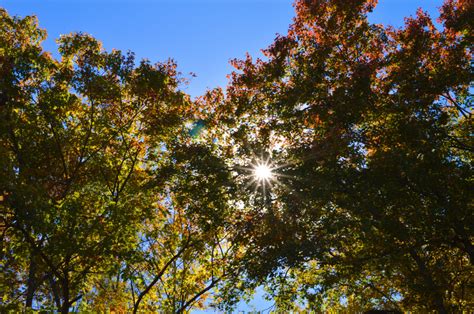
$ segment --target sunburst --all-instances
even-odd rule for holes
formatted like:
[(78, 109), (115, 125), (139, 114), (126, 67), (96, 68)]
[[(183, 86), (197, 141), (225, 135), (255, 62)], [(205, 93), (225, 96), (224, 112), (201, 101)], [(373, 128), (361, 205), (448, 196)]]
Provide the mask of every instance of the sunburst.
[(269, 164), (264, 163), (260, 163), (260, 164), (255, 165), (253, 169), (253, 175), (256, 181), (268, 181), (274, 178), (274, 173), (273, 175), (272, 169)]
[(274, 171), (279, 167), (277, 167), (271, 163), (269, 158), (265, 160), (262, 158), (255, 161), (247, 167), (240, 167), (248, 173), (246, 177), (249, 179), (245, 187), (254, 186), (254, 192), (261, 190), (263, 193), (263, 197), (266, 198), (267, 194), (274, 183), (278, 182), (278, 174)]

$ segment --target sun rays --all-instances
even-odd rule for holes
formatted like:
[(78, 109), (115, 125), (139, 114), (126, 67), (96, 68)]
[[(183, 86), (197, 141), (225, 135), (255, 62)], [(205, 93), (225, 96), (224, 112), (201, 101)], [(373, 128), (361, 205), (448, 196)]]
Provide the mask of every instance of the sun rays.
[(254, 188), (254, 193), (256, 193), (260, 190), (262, 193), (264, 198), (266, 198), (268, 193), (273, 185), (278, 182), (278, 173), (274, 172), (279, 168), (272, 164), (269, 158), (265, 159), (261, 158), (259, 159), (254, 159), (254, 161), (246, 167), (238, 167), (246, 172), (245, 176), (247, 181), (246, 188), (253, 186)]
[(267, 181), (273, 178), (274, 174), (273, 176), (272, 168), (267, 164), (261, 163), (263, 164), (258, 164), (254, 167), (253, 171), (253, 175), (255, 179), (259, 181), (263, 181), (265, 180)]

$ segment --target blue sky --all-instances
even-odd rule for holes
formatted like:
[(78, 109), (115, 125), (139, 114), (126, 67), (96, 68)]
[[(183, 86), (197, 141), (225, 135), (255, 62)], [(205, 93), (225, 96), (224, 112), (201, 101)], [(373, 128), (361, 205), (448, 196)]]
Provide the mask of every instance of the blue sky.
[[(260, 56), (260, 49), (267, 47), (275, 37), (276, 33), (285, 34), (294, 14), (291, 0), (110, 0), (0, 0), (0, 5), (13, 15), (37, 15), (41, 26), (48, 31), (48, 38), (44, 45), (45, 50), (56, 51), (55, 40), (62, 34), (78, 31), (89, 33), (101, 41), (106, 49), (132, 50), (137, 57), (158, 61), (173, 57), (177, 62), (180, 70), (186, 77), (189, 72), (197, 73), (185, 91), (193, 96), (201, 95), (208, 88), (227, 85), (226, 75), (233, 71), (228, 61), (233, 58), (244, 58), (246, 51), (255, 56)], [(433, 16), (437, 16), (437, 9), (441, 4), (442, 0), (379, 0), (379, 5), (371, 16), (371, 21), (399, 26), (403, 23), (403, 17), (415, 13), (420, 6), (428, 10)]]
[[(291, 0), (121, 0), (0, 0), (0, 6), (6, 8), (10, 14), (24, 16), (33, 14), (38, 16), (41, 27), (48, 31), (48, 38), (44, 45), (45, 50), (56, 51), (55, 40), (62, 34), (78, 31), (89, 33), (101, 41), (106, 49), (130, 50), (136, 53), (137, 58), (147, 58), (153, 61), (160, 61), (172, 58), (177, 61), (180, 71), (186, 76), (190, 71), (197, 74), (185, 91), (193, 96), (199, 96), (208, 88), (227, 85), (226, 75), (233, 71), (228, 61), (233, 58), (244, 58), (247, 51), (253, 56), (260, 56), (260, 50), (271, 44), (277, 33), (285, 34), (294, 14)], [(379, 0), (379, 4), (370, 18), (371, 22), (402, 26), (404, 16), (413, 15), (418, 7), (422, 7), (434, 17), (438, 16), (437, 8), (442, 4), (442, 0)], [(241, 304), (238, 309), (242, 311), (266, 309), (271, 303), (262, 301), (260, 292), (249, 306)]]

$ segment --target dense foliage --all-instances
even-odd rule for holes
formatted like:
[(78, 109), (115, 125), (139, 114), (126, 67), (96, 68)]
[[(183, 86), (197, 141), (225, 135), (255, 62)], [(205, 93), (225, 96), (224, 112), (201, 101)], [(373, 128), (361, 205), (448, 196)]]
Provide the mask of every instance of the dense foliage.
[[(73, 306), (77, 309), (97, 311), (108, 310), (168, 309), (175, 310), (187, 308), (218, 282), (225, 272), (225, 260), (232, 249), (226, 243), (222, 224), (211, 228), (199, 222), (217, 217), (187, 214), (193, 207), (182, 193), (179, 200), (175, 196), (176, 184), (170, 187), (171, 179), (181, 183), (184, 179), (181, 174), (172, 175), (172, 169), (185, 164), (175, 156), (190, 135), (184, 124), (193, 116), (190, 98), (177, 89), (181, 81), (172, 61), (153, 65), (144, 60), (136, 66), (133, 54), (123, 54), (119, 51), (105, 52), (96, 40), (85, 34), (64, 35), (59, 41), (60, 61), (55, 60), (39, 46), (45, 35), (33, 17), (12, 18), (4, 11), (0, 11), (1, 90), (0, 99), (0, 164), (0, 206), (2, 213), (2, 308), (7, 309), (34, 308), (68, 310)], [(169, 182), (161, 179), (157, 173), (167, 168)], [(185, 191), (186, 182), (179, 186)], [(205, 161), (203, 149), (200, 157)]]
[[(71, 34), (58, 39), (61, 58), (57, 61), (40, 47), (45, 35), (33, 17), (17, 18), (0, 9), (0, 198), (2, 251), (0, 309), (5, 310), (39, 309), (63, 311), (152, 311), (177, 312), (212, 306), (228, 309), (262, 285), (280, 310), (332, 310), (363, 311), (374, 309), (421, 312), (434, 310), (442, 313), (474, 310), (472, 157), (474, 149), (472, 119), (472, 1), (446, 0), (437, 26), (422, 9), (399, 29), (369, 23), (366, 16), (375, 8), (376, 0), (299, 0), (295, 2), (296, 16), (286, 36), (280, 36), (264, 51), (265, 59), (235, 60), (228, 88), (211, 90), (194, 102), (179, 89), (184, 83), (173, 61), (153, 64), (145, 60), (138, 63), (131, 53), (105, 52), (98, 41), (86, 34)], [(253, 167), (266, 162), (272, 170), (272, 179), (254, 179)]]

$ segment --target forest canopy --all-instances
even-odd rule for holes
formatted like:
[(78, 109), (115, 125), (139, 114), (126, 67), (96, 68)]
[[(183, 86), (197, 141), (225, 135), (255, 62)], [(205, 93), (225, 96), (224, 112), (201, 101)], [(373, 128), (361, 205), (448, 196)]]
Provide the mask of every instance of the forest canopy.
[(173, 60), (156, 63), (135, 59), (133, 52), (105, 51), (98, 40), (81, 32), (59, 37), (59, 59), (41, 48), (46, 35), (34, 16), (17, 17), (0, 8), (0, 157), (1, 311), (116, 312), (186, 312), (198, 309), (232, 310), (240, 300), (249, 300), (257, 288), (264, 288), (276, 311), (332, 311), (365, 312), (372, 310), (449, 313), (474, 311), (473, 262), (474, 258), (472, 81), (473, 1), (445, 0), (437, 24), (422, 8), (400, 28), (370, 23), (367, 16), (376, 6), (376, 0), (295, 0), (296, 15), (286, 35), (278, 35), (260, 59), (234, 60), (227, 88), (218, 87), (193, 100), (181, 89), (186, 80)]

